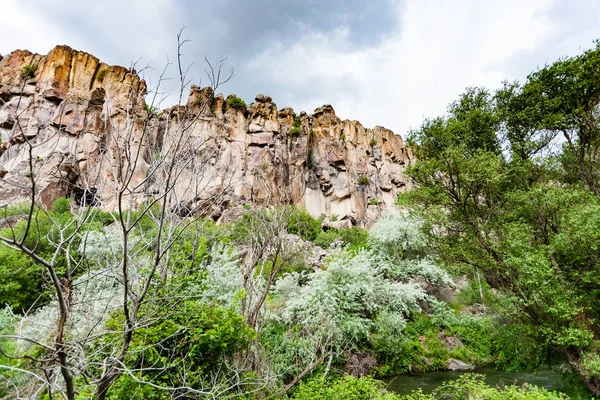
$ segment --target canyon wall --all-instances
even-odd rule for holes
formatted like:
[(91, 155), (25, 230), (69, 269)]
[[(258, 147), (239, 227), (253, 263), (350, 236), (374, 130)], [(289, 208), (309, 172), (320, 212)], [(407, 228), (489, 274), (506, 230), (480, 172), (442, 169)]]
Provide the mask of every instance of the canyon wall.
[(213, 198), (218, 194), (220, 200), (201, 212), (215, 219), (229, 218), (238, 210), (256, 207), (296, 204), (305, 208), (315, 217), (327, 215), (333, 225), (370, 224), (386, 209), (392, 207), (398, 193), (408, 189), (403, 171), (411, 161), (411, 155), (401, 138), (383, 127), (365, 128), (357, 121), (340, 120), (330, 105), (319, 107), (312, 114), (296, 113), (290, 108), (279, 109), (269, 96), (257, 95), (254, 102), (245, 107), (236, 97), (213, 93), (212, 89), (192, 86), (187, 103), (158, 112), (145, 105), (146, 84), (133, 69), (106, 65), (92, 55), (63, 46), (57, 46), (45, 56), (18, 50), (0, 59), (0, 132), (2, 136), (0, 163), (0, 205), (20, 203), (32, 197), (32, 187), (41, 204), (48, 207), (59, 197), (70, 196), (74, 204), (92, 204), (107, 210), (114, 210), (124, 170), (130, 169), (130, 196), (134, 202), (148, 201), (156, 192), (157, 176), (167, 176), (167, 166), (181, 160), (172, 192), (182, 206), (194, 211), (193, 204)]

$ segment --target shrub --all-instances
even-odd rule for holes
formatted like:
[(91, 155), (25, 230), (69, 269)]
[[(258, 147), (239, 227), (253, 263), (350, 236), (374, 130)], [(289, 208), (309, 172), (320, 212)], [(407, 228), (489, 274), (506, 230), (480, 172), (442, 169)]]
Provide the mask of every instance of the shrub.
[(350, 228), (341, 230), (340, 232), (340, 236), (345, 243), (354, 248), (363, 248), (367, 246), (368, 238), (369, 234), (367, 230), (355, 226)]
[(318, 235), (322, 232), (321, 221), (312, 217), (306, 210), (299, 208), (291, 209), (291, 214), (287, 222), (287, 231), (291, 234), (297, 234), (305, 240), (313, 241), (314, 242)]
[(106, 73), (106, 69), (101, 69), (98, 73), (96, 77), (96, 78), (99, 82), (103, 82)]
[(367, 247), (368, 237), (368, 231), (357, 227), (353, 227), (340, 230), (334, 229), (330, 229), (319, 234), (313, 243), (323, 248), (328, 248), (337, 239), (341, 239), (347, 246), (348, 244), (350, 250), (354, 249), (356, 250)]
[(549, 358), (549, 348), (540, 340), (535, 327), (526, 324), (512, 323), (506, 323), (506, 321), (498, 321), (494, 326), (493, 337), (494, 353), (497, 357), (496, 362), (496, 366), (504, 370), (509, 371), (531, 370), (538, 368), (546, 362)]
[(280, 323), (270, 322), (262, 329), (259, 339), (261, 343), (261, 347), (273, 355), (270, 364), (272, 371), (282, 382), (289, 382), (301, 373), (306, 366), (313, 362), (314, 350), (314, 344), (304, 337), (301, 330), (292, 328)]
[(288, 132), (290, 136), (300, 136), (301, 132), (301, 120), (299, 116), (295, 116), (294, 119), (293, 126)]
[(34, 77), (35, 74), (38, 68), (38, 64), (28, 64), (22, 67), (21, 75), (22, 79), (26, 80)]
[[(28, 382), (29, 376), (19, 370), (20, 364), (22, 360), (6, 357), (7, 354), (17, 354), (23, 351), (22, 347), (22, 342), (4, 337), (2, 340), (2, 352), (0, 352), (0, 366), (2, 366), (2, 379), (0, 379), (0, 398), (4, 399), (13, 398), (9, 396), (14, 394), (15, 383), (19, 387), (25, 387)], [(0, 309), (0, 335), (14, 335), (21, 318), (15, 316), (10, 308)], [(11, 367), (17, 367), (12, 370)]]
[(370, 199), (369, 204), (372, 205), (378, 205), (378, 203), (379, 203), (377, 199), (373, 198), (374, 199)]
[[(153, 384), (168, 387), (187, 386), (199, 390), (207, 379), (223, 368), (223, 359), (231, 356), (248, 345), (255, 337), (255, 332), (246, 325), (242, 316), (227, 308), (217, 307), (193, 301), (188, 301), (172, 311), (171, 317), (135, 331), (131, 344), (134, 365), (151, 364), (153, 368), (148, 368), (137, 373), (137, 377)], [(110, 390), (111, 398), (166, 398), (151, 390), (145, 391), (141, 397), (138, 391), (139, 383), (128, 374), (123, 374)], [(186, 375), (187, 380), (183, 381), (180, 372), (182, 367), (195, 372)], [(112, 324), (122, 322), (116, 319)], [(221, 372), (224, 376), (228, 372)]]
[(462, 304), (468, 306), (476, 304), (483, 304), (488, 306), (494, 303), (495, 299), (490, 287), (488, 283), (481, 277), (469, 281), (468, 285), (457, 294), (457, 300)]
[(52, 295), (49, 291), (44, 290), (44, 285), (43, 272), (42, 268), (25, 255), (9, 248), (2, 246), (0, 249), (0, 298), (2, 302), (0, 305), (0, 309), (6, 306), (10, 307), (18, 313), (25, 311), (35, 305), (45, 304)]
[(264, 228), (264, 225), (272, 222), (272, 215), (267, 211), (263, 209), (258, 209), (258, 210), (247, 212), (242, 215), (242, 217), (235, 221), (231, 234), (231, 238), (236, 243), (247, 245), (252, 241), (252, 237), (258, 229)]
[(319, 233), (315, 239), (314, 244), (321, 247), (325, 249), (329, 248), (334, 241), (340, 237), (340, 231), (335, 229), (329, 229), (329, 230)]
[(581, 361), (585, 368), (583, 373), (588, 378), (592, 379), (596, 376), (600, 376), (600, 354), (593, 352), (587, 352), (582, 354)]
[[(9, 305), (15, 312), (19, 313), (32, 307), (41, 307), (52, 297), (50, 288), (47, 284), (42, 266), (24, 253), (5, 246), (0, 246), (0, 308)], [(59, 227), (63, 229), (66, 236), (72, 233), (75, 225), (69, 211), (68, 199), (63, 198), (56, 201), (49, 215), (35, 208), (32, 222), (28, 231), (26, 220), (21, 220), (12, 227), (2, 229), (2, 235), (19, 240), (24, 237), (26, 230), (28, 233), (24, 242), (27, 247), (34, 248), (43, 257), (53, 257), (58, 236)], [(4, 216), (18, 215), (28, 211), (26, 204), (8, 207)], [(65, 260), (58, 258), (56, 262), (58, 276), (64, 273)], [(94, 229), (98, 224), (89, 220), (82, 229)], [(72, 243), (73, 249), (77, 249), (81, 237), (75, 237)], [(75, 250), (71, 257), (80, 257)]]
[(279, 310), (282, 321), (291, 325), (301, 325), (313, 334), (326, 334), (335, 345), (357, 345), (373, 334), (377, 334), (386, 339), (398, 336), (406, 324), (405, 315), (418, 308), (418, 303), (425, 298), (425, 293), (417, 284), (398, 282), (385, 276), (383, 263), (369, 252), (361, 251), (356, 254), (349, 251), (338, 252), (327, 264), (325, 268), (304, 276), (297, 274), (289, 274), (277, 281), (273, 294), (285, 305)]
[(377, 142), (375, 138), (374, 138), (369, 142), (369, 146), (373, 147), (377, 145)]
[(361, 186), (366, 186), (370, 184), (368, 177), (363, 175), (364, 176), (359, 177), (357, 184)]
[(52, 206), (52, 209), (55, 213), (60, 214), (64, 214), (68, 212), (70, 212), (70, 200), (65, 197), (61, 197), (54, 202)]
[(112, 224), (118, 220), (118, 214), (115, 212), (109, 212), (99, 211), (97, 215), (97, 222), (102, 226), (107, 226)]
[(231, 107), (238, 110), (245, 110), (247, 106), (245, 102), (242, 98), (235, 96), (227, 98), (227, 104)]
[(375, 400), (389, 400), (400, 399), (400, 397), (386, 390), (383, 382), (374, 379), (370, 377), (357, 378), (348, 375), (336, 380), (327, 380), (320, 378), (314, 378), (301, 384), (293, 395), (291, 399), (302, 400), (336, 400), (340, 399), (349, 400), (362, 400), (366, 399)]

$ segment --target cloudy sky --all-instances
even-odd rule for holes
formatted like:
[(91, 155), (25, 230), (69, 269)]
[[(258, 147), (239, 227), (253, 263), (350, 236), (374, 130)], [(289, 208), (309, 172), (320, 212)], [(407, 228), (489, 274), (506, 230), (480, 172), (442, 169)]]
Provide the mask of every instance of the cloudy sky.
[[(0, 0), (0, 54), (6, 54), (20, 47), (44, 54), (59, 43), (92, 53), (107, 63), (127, 66), (139, 59), (138, 66), (152, 61), (157, 70), (168, 60), (175, 60), (177, 32), (185, 26), (184, 36), (190, 40), (183, 49), (184, 63), (193, 63), (189, 73), (197, 83), (203, 75), (203, 55), (214, 61), (226, 57), (235, 70), (235, 78), (220, 89), (224, 94), (235, 93), (250, 102), (258, 92), (271, 95), (279, 107), (291, 106), (297, 111), (311, 111), (323, 104), (332, 104), (340, 118), (360, 120), (367, 127), (382, 125), (404, 135), (408, 129), (418, 127), (423, 118), (443, 114), (447, 105), (468, 86), (498, 87), (503, 80), (522, 80), (529, 72), (560, 57), (573, 55), (593, 46), (593, 40), (600, 37), (600, 1), (595, 0), (317, 0), (28, 0)], [(145, 77), (156, 82), (156, 73), (147, 70)], [(167, 75), (175, 77), (172, 69)]]

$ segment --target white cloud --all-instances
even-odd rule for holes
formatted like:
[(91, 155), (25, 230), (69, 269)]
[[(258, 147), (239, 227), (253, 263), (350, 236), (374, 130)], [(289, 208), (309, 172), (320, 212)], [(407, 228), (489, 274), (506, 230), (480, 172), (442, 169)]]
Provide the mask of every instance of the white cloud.
[(68, 36), (62, 30), (59, 25), (55, 24), (50, 21), (46, 21), (43, 17), (22, 7), (22, 1), (18, 0), (3, 0), (0, 15), (0, 35), (1, 41), (0, 54), (4, 55), (16, 49), (27, 49), (34, 52), (44, 53), (59, 43), (66, 42)]
[[(346, 31), (341, 29), (328, 36), (318, 33), (304, 35), (294, 44), (286, 48), (279, 44), (257, 56), (250, 65), (257, 75), (264, 74), (281, 86), (285, 102), (298, 105), (303, 109), (310, 110), (324, 103), (332, 104), (341, 118), (359, 119), (366, 126), (383, 125), (402, 135), (410, 128), (417, 128), (424, 118), (444, 113), (448, 104), (469, 86), (498, 87), (503, 80), (521, 79), (538, 66), (557, 58), (554, 47), (560, 43), (567, 54), (574, 54), (578, 49), (566, 45), (549, 16), (554, 4), (549, 0), (509, 0), (501, 2), (483, 2), (479, 0), (446, 1), (428, 0), (409, 0), (397, 8), (398, 30), (374, 47), (350, 50), (346, 43)], [(585, 48), (590, 47), (592, 38), (600, 34), (596, 27), (575, 34), (572, 41)], [(517, 56), (534, 51), (539, 53), (537, 64), (515, 67), (520, 61)], [(297, 98), (293, 93), (302, 93), (303, 98)], [(546, 46), (545, 50), (538, 47), (542, 44)]]
[[(378, 40), (357, 41), (355, 36), (370, 29), (353, 29), (352, 18), (333, 18), (330, 25), (339, 26), (327, 32), (322, 25), (317, 28), (306, 20), (290, 21), (299, 35), (291, 40), (275, 31), (259, 39), (252, 37), (253, 22), (232, 17), (236, 2), (219, 8), (218, 18), (201, 13), (207, 2), (187, 3), (177, 0), (81, 0), (77, 1), (61, 0), (2, 0), (0, 16), (0, 51), (4, 54), (20, 47), (44, 53), (57, 44), (66, 44), (91, 53), (109, 63), (125, 65), (142, 57), (142, 64), (154, 59), (160, 68), (169, 53), (174, 61), (175, 33), (187, 22), (195, 42), (184, 50), (185, 61), (196, 61), (192, 73), (202, 73), (202, 49), (216, 54), (232, 56), (238, 76), (225, 87), (246, 97), (259, 92), (268, 92), (279, 105), (309, 111), (325, 103), (332, 104), (340, 117), (360, 120), (366, 126), (383, 125), (402, 135), (410, 128), (417, 128), (424, 118), (442, 114), (449, 103), (469, 86), (498, 87), (502, 80), (522, 79), (537, 67), (565, 55), (572, 55), (592, 45), (592, 39), (600, 36), (600, 27), (597, 23), (600, 5), (596, 0), (507, 0), (500, 2), (473, 0), (398, 0), (395, 16), (395, 29), (375, 30)], [(253, 49), (241, 55), (234, 52), (240, 45)], [(241, 22), (245, 24), (234, 34), (227, 29)], [(273, 11), (256, 10), (255, 17)], [(269, 26), (261, 26), (261, 32), (269, 31)], [(242, 32), (248, 32), (247, 37), (238, 37)], [(374, 1), (372, 7), (382, 4)]]
[(170, 26), (173, 20), (169, 11), (174, 9), (174, 0), (165, 1), (161, 0), (79, 0), (75, 1), (61, 0), (54, 1), (40, 0), (2, 0), (2, 11), (0, 15), (0, 34), (2, 46), (0, 53), (5, 54), (16, 49), (26, 49), (44, 54), (57, 45), (62, 44), (91, 53), (109, 63), (126, 65), (141, 58), (148, 61), (156, 59), (164, 60), (168, 50), (174, 49), (175, 35), (178, 28)]

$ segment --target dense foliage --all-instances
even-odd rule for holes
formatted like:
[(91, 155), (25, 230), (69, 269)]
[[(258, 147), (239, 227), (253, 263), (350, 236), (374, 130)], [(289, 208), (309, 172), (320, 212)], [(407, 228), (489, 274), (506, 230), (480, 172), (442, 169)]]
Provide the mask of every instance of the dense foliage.
[(365, 399), (380, 400), (421, 400), (456, 399), (517, 400), (556, 400), (568, 398), (563, 394), (549, 391), (528, 385), (521, 387), (512, 385), (501, 388), (492, 387), (484, 383), (483, 376), (474, 374), (466, 374), (456, 380), (442, 385), (429, 394), (425, 394), (419, 390), (404, 396), (396, 395), (386, 390), (382, 382), (366, 377), (358, 379), (348, 376), (328, 382), (323, 379), (316, 378), (302, 384), (291, 398), (299, 400), (361, 400)]
[[(418, 186), (401, 200), (412, 206), (424, 221), (432, 251), (448, 265), (463, 271), (481, 273), (489, 284), (505, 296), (500, 312), (506, 320), (547, 348), (546, 354), (560, 353), (592, 391), (600, 395), (600, 376), (595, 371), (593, 360), (600, 350), (600, 261), (600, 199), (598, 190), (600, 137), (600, 122), (598, 110), (600, 102), (600, 46), (579, 56), (554, 63), (530, 75), (524, 84), (508, 83), (494, 95), (484, 89), (471, 88), (449, 107), (448, 115), (427, 121), (409, 138), (419, 161), (409, 169), (409, 175)], [(544, 362), (540, 352), (533, 352), (537, 362)]]
[(245, 102), (242, 98), (235, 96), (231, 97), (228, 97), (226, 103), (231, 107), (237, 110), (246, 110), (247, 107)]

